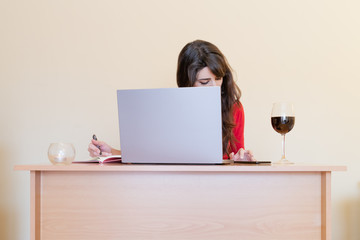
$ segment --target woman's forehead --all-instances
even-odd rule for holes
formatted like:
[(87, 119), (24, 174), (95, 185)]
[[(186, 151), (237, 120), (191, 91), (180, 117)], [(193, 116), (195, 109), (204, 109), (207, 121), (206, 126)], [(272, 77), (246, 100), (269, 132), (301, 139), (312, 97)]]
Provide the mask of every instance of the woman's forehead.
[(221, 72), (223, 71), (219, 72), (213, 71), (207, 66), (203, 68), (198, 71), (196, 76), (197, 76), (198, 79), (200, 76), (205, 77), (205, 76), (216, 77), (224, 77), (222, 76), (226, 75)]

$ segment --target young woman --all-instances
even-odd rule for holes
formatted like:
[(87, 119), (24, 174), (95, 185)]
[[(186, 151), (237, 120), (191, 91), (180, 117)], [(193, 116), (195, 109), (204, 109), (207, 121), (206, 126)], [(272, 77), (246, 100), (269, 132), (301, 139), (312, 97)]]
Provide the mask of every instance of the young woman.
[[(216, 46), (208, 42), (200, 40), (196, 40), (187, 44), (181, 51), (178, 58), (177, 75), (177, 83), (179, 87), (196, 87), (217, 86), (221, 87), (222, 124), (222, 140), (224, 159), (230, 158), (236, 161), (242, 160), (249, 161), (255, 160), (251, 152), (244, 149), (244, 111), (240, 99), (241, 94), (240, 90), (234, 81), (231, 69), (225, 57)], [(102, 156), (115, 155), (120, 155), (121, 151), (113, 148), (101, 141), (92, 140), (88, 149), (90, 156), (94, 157), (99, 156), (101, 148)]]

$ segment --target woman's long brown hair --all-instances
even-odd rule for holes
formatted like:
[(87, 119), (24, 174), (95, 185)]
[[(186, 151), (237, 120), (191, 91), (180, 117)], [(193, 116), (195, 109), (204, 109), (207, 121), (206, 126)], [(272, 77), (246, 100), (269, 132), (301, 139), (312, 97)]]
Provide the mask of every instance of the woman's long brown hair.
[(190, 87), (194, 86), (198, 72), (205, 67), (208, 67), (215, 76), (224, 78), (221, 88), (222, 123), (222, 135), (223, 153), (229, 154), (230, 147), (229, 144), (234, 144), (236, 140), (232, 130), (235, 126), (233, 116), (233, 108), (234, 104), (238, 104), (240, 108), (241, 91), (234, 81), (231, 69), (225, 57), (219, 49), (214, 45), (208, 42), (201, 40), (197, 40), (187, 44), (181, 51), (178, 58), (177, 75), (177, 83), (178, 87)]

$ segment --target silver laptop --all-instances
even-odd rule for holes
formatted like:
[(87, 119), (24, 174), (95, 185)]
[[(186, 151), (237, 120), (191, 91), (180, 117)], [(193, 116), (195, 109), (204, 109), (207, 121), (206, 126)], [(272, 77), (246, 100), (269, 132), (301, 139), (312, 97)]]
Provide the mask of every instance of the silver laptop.
[(133, 90), (117, 90), (120, 138), (120, 142), (122, 153), (122, 161), (125, 163), (148, 163), (171, 164), (220, 164), (223, 162), (222, 157), (222, 137), (221, 102), (220, 87), (190, 87), (188, 88), (139, 89)]

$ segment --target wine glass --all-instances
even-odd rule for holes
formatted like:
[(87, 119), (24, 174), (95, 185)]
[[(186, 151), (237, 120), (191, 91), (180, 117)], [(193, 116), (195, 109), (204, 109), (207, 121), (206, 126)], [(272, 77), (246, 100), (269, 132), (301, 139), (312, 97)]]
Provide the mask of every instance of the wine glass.
[(51, 162), (55, 165), (66, 165), (71, 164), (75, 157), (75, 150), (74, 146), (70, 143), (51, 143), (48, 149), (48, 157)]
[(282, 135), (283, 139), (282, 140), (282, 155), (281, 159), (277, 162), (274, 163), (281, 164), (291, 164), (293, 163), (286, 159), (285, 152), (285, 134), (291, 131), (294, 126), (295, 122), (295, 116), (294, 111), (293, 104), (284, 102), (280, 102), (278, 103), (274, 103), (272, 108), (271, 119), (271, 123), (274, 130)]

